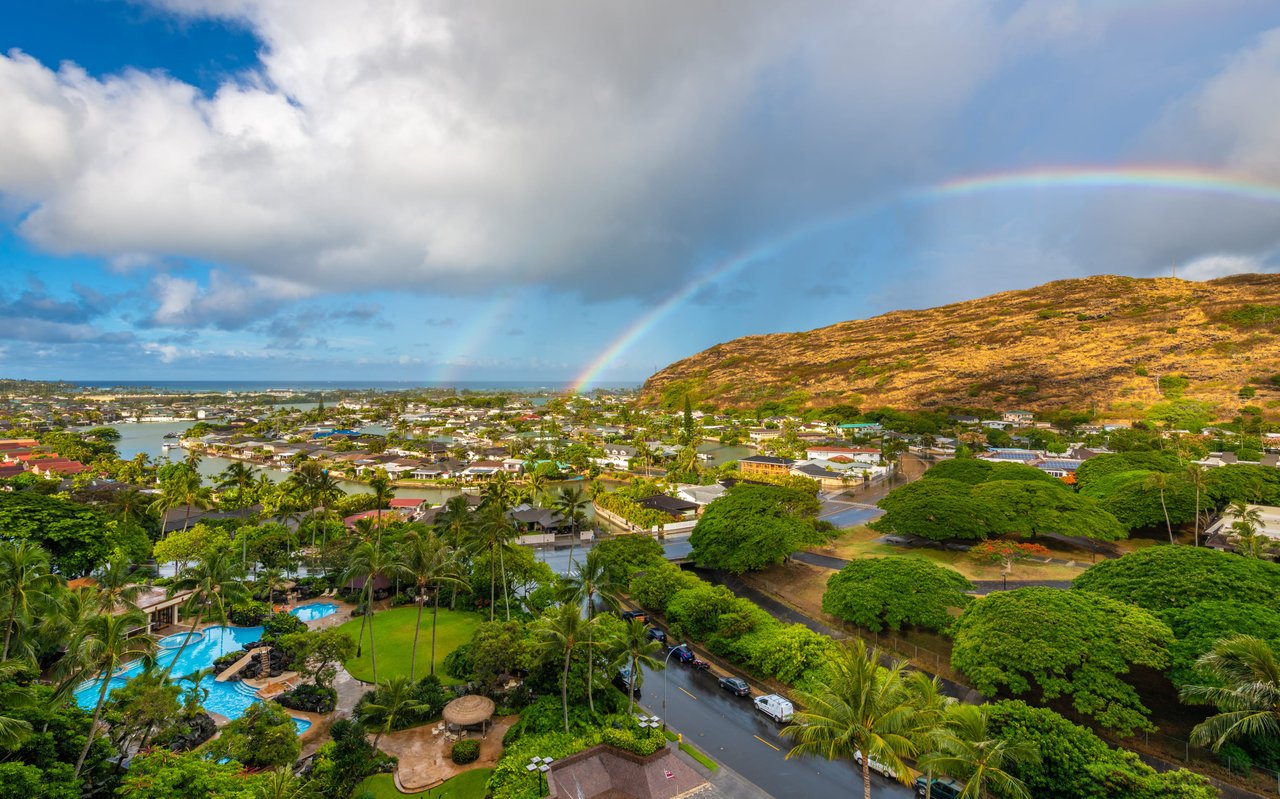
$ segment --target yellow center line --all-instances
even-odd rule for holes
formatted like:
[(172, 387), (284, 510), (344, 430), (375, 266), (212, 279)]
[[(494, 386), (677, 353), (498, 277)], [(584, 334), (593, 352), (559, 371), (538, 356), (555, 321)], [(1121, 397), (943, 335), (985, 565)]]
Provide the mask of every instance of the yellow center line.
[(677, 686), (679, 689), (691, 698), (696, 700), (698, 698), (685, 689), (683, 687)]
[(754, 735), (755, 738), (776, 751), (780, 751), (780, 748), (766, 740), (757, 735)]

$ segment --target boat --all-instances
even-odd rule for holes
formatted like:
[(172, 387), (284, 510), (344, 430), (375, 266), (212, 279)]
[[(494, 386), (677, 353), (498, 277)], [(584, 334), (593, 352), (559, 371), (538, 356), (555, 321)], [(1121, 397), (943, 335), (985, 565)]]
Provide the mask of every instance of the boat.
[(172, 432), (164, 434), (163, 439), (177, 439), (181, 436), (176, 432)]

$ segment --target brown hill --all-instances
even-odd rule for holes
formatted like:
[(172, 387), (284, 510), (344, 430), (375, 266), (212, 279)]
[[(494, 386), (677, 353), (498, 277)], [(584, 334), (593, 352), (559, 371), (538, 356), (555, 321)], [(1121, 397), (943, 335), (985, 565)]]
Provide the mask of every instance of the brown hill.
[(696, 404), (750, 408), (772, 400), (796, 408), (839, 404), (906, 409), (944, 407), (1094, 410), (1105, 418), (1134, 418), (1185, 387), (1184, 398), (1211, 403), (1227, 415), (1246, 403), (1263, 407), (1271, 416), (1280, 403), (1280, 275), (1249, 274), (1203, 282), (1106, 276), (1061, 281), (925, 310), (900, 311), (805, 332), (746, 337), (718, 345), (669, 366), (646, 380), (641, 401), (677, 407), (688, 394)]

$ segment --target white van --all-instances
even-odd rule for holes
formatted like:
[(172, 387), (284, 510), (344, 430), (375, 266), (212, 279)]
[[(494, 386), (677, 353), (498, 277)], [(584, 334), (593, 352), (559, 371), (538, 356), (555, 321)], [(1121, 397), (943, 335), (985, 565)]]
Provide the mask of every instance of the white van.
[[(897, 779), (897, 775), (896, 771), (871, 757), (868, 762), (869, 769), (885, 777), (892, 779)], [(863, 755), (860, 750), (855, 750), (854, 759), (857, 764), (861, 766), (863, 762)]]
[(755, 708), (777, 722), (789, 722), (794, 717), (794, 705), (784, 697), (774, 694), (769, 694), (754, 698)]

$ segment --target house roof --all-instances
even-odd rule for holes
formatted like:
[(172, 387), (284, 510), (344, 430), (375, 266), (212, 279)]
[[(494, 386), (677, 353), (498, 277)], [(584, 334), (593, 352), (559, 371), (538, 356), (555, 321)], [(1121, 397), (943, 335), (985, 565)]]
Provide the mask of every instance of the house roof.
[(791, 459), (768, 456), (761, 456), (757, 455), (740, 459), (738, 463), (753, 463), (773, 465), (790, 466), (795, 462)]
[(680, 515), (690, 511), (695, 510), (699, 507), (696, 503), (686, 500), (661, 494), (658, 494), (639, 500), (639, 504), (644, 507), (676, 515)]

